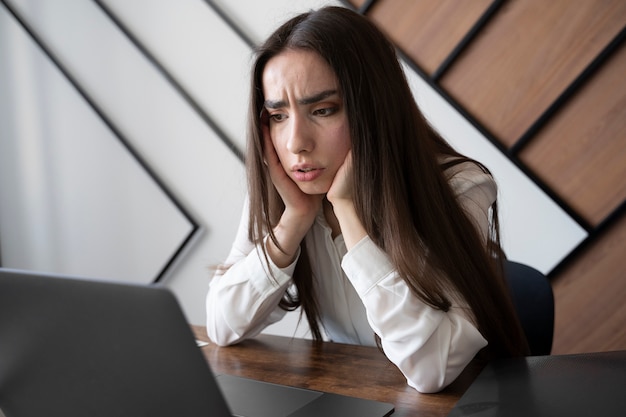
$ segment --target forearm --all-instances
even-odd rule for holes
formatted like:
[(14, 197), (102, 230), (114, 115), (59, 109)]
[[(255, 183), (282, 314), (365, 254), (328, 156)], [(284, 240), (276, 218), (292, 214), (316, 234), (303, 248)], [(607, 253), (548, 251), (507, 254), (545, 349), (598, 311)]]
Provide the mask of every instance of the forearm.
[(380, 337), (385, 354), (406, 376), (408, 384), (421, 392), (435, 392), (441, 390), (455, 379), (480, 349), (486, 345), (486, 341), (466, 316), (464, 311), (457, 305), (446, 312), (433, 308), (417, 298), (398, 274), (386, 255), (369, 239), (362, 239), (344, 259), (342, 265), (364, 304), (370, 326)]
[(286, 211), (282, 216), (278, 224), (273, 231), (280, 248), (269, 236), (266, 241), (266, 248), (268, 255), (271, 259), (279, 268), (283, 268), (293, 263), (298, 252), (301, 243), (311, 226), (314, 219), (306, 217), (291, 215)]
[(284, 311), (277, 306), (290, 283), (293, 266), (281, 269), (271, 264), (269, 271), (262, 256), (256, 248), (248, 255), (231, 266), (223, 275), (217, 275), (212, 279), (206, 299), (207, 325), (207, 332), (212, 341), (220, 345), (229, 345), (256, 335), (268, 325), (277, 321), (284, 315)]

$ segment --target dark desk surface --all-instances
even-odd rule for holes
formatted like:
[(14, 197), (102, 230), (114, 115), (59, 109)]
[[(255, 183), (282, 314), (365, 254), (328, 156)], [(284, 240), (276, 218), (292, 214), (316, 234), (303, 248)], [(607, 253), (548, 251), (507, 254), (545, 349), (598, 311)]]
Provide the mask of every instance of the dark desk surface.
[[(478, 365), (470, 364), (457, 380), (442, 392), (434, 394), (421, 394), (406, 384), (406, 380), (396, 367), (376, 348), (325, 342), (319, 345), (309, 340), (267, 335), (261, 335), (256, 338), (231, 347), (219, 347), (213, 344), (203, 347), (202, 350), (214, 373), (230, 374), (280, 384), (392, 403), (395, 407), (394, 417), (415, 416), (446, 416), (481, 369)], [(192, 326), (198, 340), (208, 341), (204, 327)]]

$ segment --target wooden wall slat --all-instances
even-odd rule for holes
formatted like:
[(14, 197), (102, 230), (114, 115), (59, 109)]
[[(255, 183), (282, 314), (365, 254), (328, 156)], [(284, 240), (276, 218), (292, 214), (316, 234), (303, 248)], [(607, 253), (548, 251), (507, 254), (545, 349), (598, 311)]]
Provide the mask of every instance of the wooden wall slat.
[(541, 0), (510, 1), (500, 8), (497, 15), (442, 78), (441, 85), (480, 122), (507, 146), (512, 146), (532, 124), (576, 78), (626, 24), (626, 2), (619, 0), (590, 0), (582, 1), (556, 0), (548, 2)]
[(626, 245), (626, 216), (623, 217), (600, 239), (588, 248), (553, 281), (553, 288), (555, 296), (555, 333), (552, 354), (563, 354), (626, 349), (626, 262), (624, 258)]
[(578, 213), (584, 217), (590, 224), (597, 225), (626, 199), (626, 96), (622, 87), (626, 81), (626, 45), (623, 45), (564, 107), (534, 138), (521, 152), (519, 157), (531, 169)]
[(384, 30), (400, 49), (428, 74), (432, 75), (458, 44), (490, 5), (493, 0), (479, 0), (459, 2), (458, 0), (379, 0), (372, 8), (368, 15), (378, 26)]

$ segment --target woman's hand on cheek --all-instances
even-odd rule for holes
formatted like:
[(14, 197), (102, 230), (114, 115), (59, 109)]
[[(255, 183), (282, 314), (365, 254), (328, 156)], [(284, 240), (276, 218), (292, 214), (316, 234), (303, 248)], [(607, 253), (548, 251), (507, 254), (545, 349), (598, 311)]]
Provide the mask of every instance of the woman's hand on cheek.
[(344, 162), (338, 171), (330, 188), (327, 194), (327, 198), (333, 206), (333, 211), (339, 223), (346, 247), (350, 250), (362, 239), (367, 235), (366, 231), (356, 212), (353, 200), (352, 165), (352, 158), (351, 151), (349, 151)]
[(334, 205), (341, 201), (339, 200), (352, 202), (353, 187), (352, 184), (352, 156), (351, 151), (348, 151), (345, 159), (335, 176), (327, 195), (327, 199)]

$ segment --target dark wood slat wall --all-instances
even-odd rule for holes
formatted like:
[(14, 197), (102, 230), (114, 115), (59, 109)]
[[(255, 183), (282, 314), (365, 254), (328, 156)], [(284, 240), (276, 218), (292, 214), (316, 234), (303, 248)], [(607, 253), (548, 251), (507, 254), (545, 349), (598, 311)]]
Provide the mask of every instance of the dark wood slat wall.
[[(519, 164), (524, 167), (588, 229), (591, 237), (562, 265), (551, 274), (556, 302), (556, 317), (553, 353), (557, 354), (626, 349), (626, 217), (624, 208), (626, 199), (626, 48), (622, 40), (626, 26), (626, 3), (622, 0), (553, 0), (466, 1), (448, 0), (379, 0), (374, 2), (351, 0), (349, 4), (361, 10), (395, 42), (399, 49), (480, 126)], [(432, 77), (487, 10), (499, 6), (440, 77)]]
[[(372, 8), (368, 15), (378, 26), (384, 28), (389, 36), (394, 39), (398, 47), (414, 59), (417, 64), (428, 74), (432, 75), (459, 43), (489, 6), (493, 0), (462, 1), (455, 0), (395, 1), (392, 8), (379, 1)], [(402, 7), (397, 7), (395, 3), (402, 3)]]
[(520, 158), (552, 188), (592, 225), (598, 225), (626, 199), (626, 45), (622, 45), (585, 84), (536, 135), (520, 153)]
[(507, 146), (512, 146), (531, 125), (583, 70), (623, 26), (624, 22), (619, 23), (616, 15), (626, 16), (626, 2), (616, 0), (616, 8), (600, 7), (600, 1), (590, 0), (575, 2), (568, 0), (560, 1), (525, 0), (508, 2), (500, 9), (497, 15), (468, 48), (441, 81), (443, 88)]

